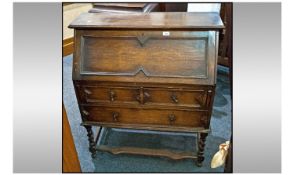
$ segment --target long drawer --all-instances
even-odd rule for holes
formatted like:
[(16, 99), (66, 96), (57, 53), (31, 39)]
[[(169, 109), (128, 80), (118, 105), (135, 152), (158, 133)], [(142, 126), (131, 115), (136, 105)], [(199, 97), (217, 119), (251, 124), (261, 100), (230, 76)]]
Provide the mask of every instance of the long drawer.
[(129, 124), (157, 125), (164, 126), (187, 127), (207, 127), (208, 116), (206, 111), (196, 111), (174, 110), (152, 109), (125, 108), (108, 107), (94, 106), (81, 106), (81, 112), (84, 118), (84, 121), (103, 123)]
[(207, 98), (209, 98), (207, 94), (208, 90), (199, 88), (197, 89), (170, 88), (164, 88), (142, 87), (110, 87), (96, 86), (84, 85), (78, 88), (80, 96), (81, 102), (84, 104), (98, 103), (101, 104), (125, 104), (142, 105), (165, 106), (170, 106), (174, 107), (179, 106), (186, 107), (201, 108), (206, 109), (208, 106), (207, 102)]

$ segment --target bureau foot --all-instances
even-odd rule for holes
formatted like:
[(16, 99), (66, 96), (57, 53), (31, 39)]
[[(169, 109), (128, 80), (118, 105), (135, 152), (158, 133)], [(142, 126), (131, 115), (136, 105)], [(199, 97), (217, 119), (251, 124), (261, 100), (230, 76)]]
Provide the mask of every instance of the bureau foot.
[(198, 167), (202, 167), (202, 163), (204, 160), (204, 154), (205, 144), (206, 138), (208, 134), (209, 133), (197, 133), (198, 135), (197, 142), (198, 142), (197, 146), (198, 144), (197, 157), (196, 164)]
[(95, 158), (96, 156), (96, 145), (94, 141), (94, 137), (92, 129), (92, 126), (84, 126), (86, 129), (88, 133), (87, 136), (88, 136), (89, 146), (89, 150), (91, 153), (92, 158)]

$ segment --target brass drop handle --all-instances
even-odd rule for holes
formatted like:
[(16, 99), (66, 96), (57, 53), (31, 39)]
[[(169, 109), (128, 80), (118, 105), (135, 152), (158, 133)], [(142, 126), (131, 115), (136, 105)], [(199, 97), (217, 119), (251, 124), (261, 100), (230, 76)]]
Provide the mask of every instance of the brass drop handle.
[(172, 93), (171, 98), (174, 103), (178, 103), (178, 99), (176, 95), (174, 93), (173, 95)]
[(85, 110), (82, 110), (83, 115), (85, 116), (89, 116), (89, 112)]
[(150, 98), (150, 94), (146, 91), (144, 91), (143, 87), (140, 87), (139, 92), (136, 97), (136, 100), (141, 104), (147, 103), (145, 102)]
[(145, 91), (144, 94), (145, 99), (146, 98), (150, 98), (150, 94), (149, 93)]
[(175, 122), (176, 118), (177, 117), (173, 114), (169, 114), (168, 117), (171, 124), (173, 124)]
[(136, 99), (140, 104), (141, 102), (141, 98), (139, 93), (136, 97)]
[(110, 101), (114, 102), (113, 101), (115, 100), (116, 96), (115, 92), (111, 90), (110, 91), (109, 93)]
[(84, 92), (88, 95), (92, 94), (92, 92), (90, 90), (86, 89), (84, 89)]
[(140, 89), (138, 89), (138, 93), (136, 97), (136, 100), (141, 104), (143, 104), (144, 97), (142, 96), (144, 96), (143, 93), (143, 87), (140, 87)]
[(146, 103), (146, 101), (150, 98), (150, 94), (149, 93), (145, 91), (144, 94), (144, 102), (142, 103)]
[(113, 112), (112, 115), (113, 121), (116, 122), (118, 121), (119, 113), (117, 112)]

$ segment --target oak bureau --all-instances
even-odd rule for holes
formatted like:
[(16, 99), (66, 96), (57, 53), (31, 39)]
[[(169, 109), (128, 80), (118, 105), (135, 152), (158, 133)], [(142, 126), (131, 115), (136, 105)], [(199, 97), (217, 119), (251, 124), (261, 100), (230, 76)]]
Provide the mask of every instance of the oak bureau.
[[(204, 159), (205, 140), (210, 128), (210, 122), (216, 82), (218, 43), (218, 32), (224, 27), (218, 13), (194, 13), (175, 12), (169, 13), (156, 12), (148, 14), (140, 13), (121, 14), (117, 13), (83, 13), (68, 26), (76, 31), (74, 39), (75, 47), (73, 63), (73, 82), (82, 118), (82, 124), (88, 131), (89, 149), (94, 158), (97, 150), (107, 151), (116, 154), (122, 153), (139, 154), (155, 156), (164, 156), (174, 159), (192, 158), (196, 160), (196, 165), (201, 166)], [(114, 128), (122, 128), (182, 132), (192, 132), (197, 133), (197, 152), (178, 152), (167, 150), (122, 147), (114, 148), (103, 146), (97, 146), (91, 126), (98, 126)]]

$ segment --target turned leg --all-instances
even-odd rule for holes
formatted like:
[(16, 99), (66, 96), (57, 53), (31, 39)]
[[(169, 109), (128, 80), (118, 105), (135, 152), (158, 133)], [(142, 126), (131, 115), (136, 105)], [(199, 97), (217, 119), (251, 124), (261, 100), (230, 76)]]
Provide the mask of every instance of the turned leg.
[(197, 157), (196, 165), (199, 167), (203, 166), (202, 165), (203, 160), (204, 162), (204, 151), (206, 138), (208, 134), (209, 133), (197, 133), (198, 135), (197, 140), (198, 144)]
[(87, 136), (88, 136), (89, 146), (89, 151), (93, 154), (91, 155), (93, 159), (94, 158), (96, 157), (96, 146), (94, 141), (94, 137), (92, 129), (92, 126), (84, 126), (86, 129), (88, 133)]

